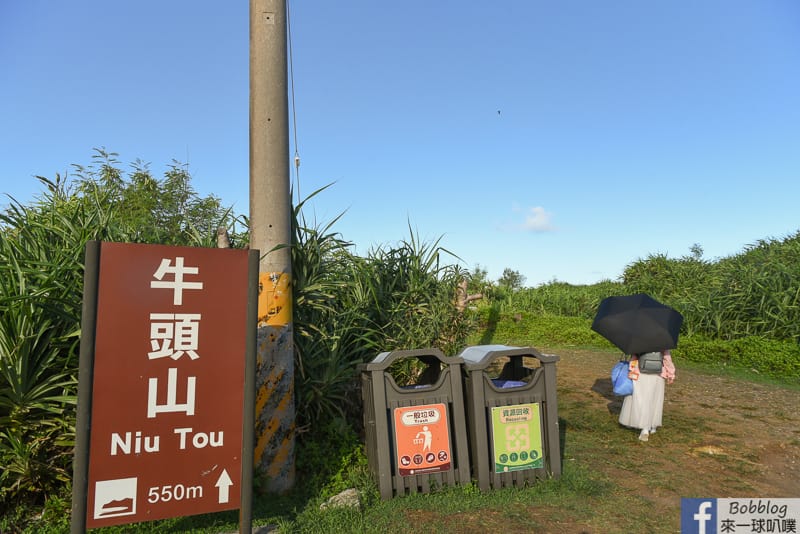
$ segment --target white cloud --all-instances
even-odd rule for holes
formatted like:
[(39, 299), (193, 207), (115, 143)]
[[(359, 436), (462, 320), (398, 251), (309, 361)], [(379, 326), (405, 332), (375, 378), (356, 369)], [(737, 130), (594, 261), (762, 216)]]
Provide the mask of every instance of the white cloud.
[(546, 232), (554, 230), (554, 226), (551, 223), (552, 214), (539, 205), (535, 207), (530, 207), (525, 213), (524, 223), (520, 226), (523, 231), (534, 232)]
[(512, 219), (498, 224), (497, 229), (505, 233), (522, 232), (541, 233), (555, 231), (556, 227), (552, 224), (551, 220), (554, 215), (550, 212), (546, 211), (543, 207), (539, 206), (525, 208), (513, 201), (511, 208), (512, 213), (514, 214)]

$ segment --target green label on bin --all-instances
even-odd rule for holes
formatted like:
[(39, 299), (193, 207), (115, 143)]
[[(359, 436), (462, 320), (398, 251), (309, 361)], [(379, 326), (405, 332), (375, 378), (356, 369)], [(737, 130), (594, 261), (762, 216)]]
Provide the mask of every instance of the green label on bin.
[(496, 407), (492, 407), (492, 438), (494, 455), (495, 473), (501, 473), (526, 469), (541, 468), (544, 464), (542, 445), (540, 412), (538, 403)]

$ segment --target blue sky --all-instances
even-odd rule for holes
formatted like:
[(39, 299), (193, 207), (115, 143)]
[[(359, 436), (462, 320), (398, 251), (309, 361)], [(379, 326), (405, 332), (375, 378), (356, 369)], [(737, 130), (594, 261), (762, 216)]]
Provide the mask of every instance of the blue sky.
[[(459, 256), (464, 268), (485, 267), (494, 280), (508, 267), (522, 273), (530, 286), (554, 280), (583, 284), (619, 277), (627, 264), (651, 254), (686, 255), (696, 242), (709, 260), (734, 254), (760, 239), (784, 237), (800, 229), (800, 3), (793, 0), (613, 1), (511, 0), (492, 3), (411, 0), (403, 3), (360, 1), (290, 1), (296, 117), (297, 150), (300, 154), (299, 195), (333, 184), (313, 201), (307, 215), (324, 222), (346, 211), (334, 227), (363, 254), (372, 245), (390, 245), (409, 237), (409, 224), (422, 240), (436, 241)], [(0, 0), (0, 191), (25, 203), (42, 191), (34, 176), (70, 172), (72, 164), (89, 165), (95, 146), (118, 153), (125, 166), (140, 158), (159, 176), (173, 160), (188, 164), (199, 194), (215, 194), (242, 214), (248, 211), (249, 3), (245, 1)]]

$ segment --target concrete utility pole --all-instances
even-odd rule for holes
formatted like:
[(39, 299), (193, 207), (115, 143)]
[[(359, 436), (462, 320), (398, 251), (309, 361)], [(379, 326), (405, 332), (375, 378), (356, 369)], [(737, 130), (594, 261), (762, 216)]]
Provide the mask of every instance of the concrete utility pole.
[(285, 0), (250, 0), (250, 247), (260, 250), (258, 321), (255, 465), (267, 479), (267, 491), (284, 492), (294, 487), (295, 471), (295, 424), (292, 304), (291, 253), (289, 248), (274, 249), (279, 246), (291, 244), (291, 224), (292, 212), (290, 186), (286, 9)]

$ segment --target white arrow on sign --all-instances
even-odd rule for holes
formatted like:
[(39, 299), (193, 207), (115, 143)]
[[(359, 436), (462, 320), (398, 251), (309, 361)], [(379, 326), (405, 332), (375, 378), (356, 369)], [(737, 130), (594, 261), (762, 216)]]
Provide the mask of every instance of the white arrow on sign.
[(219, 496), (218, 503), (227, 503), (229, 500), (229, 488), (233, 483), (230, 477), (227, 472), (224, 468), (221, 474), (215, 485), (219, 490)]

